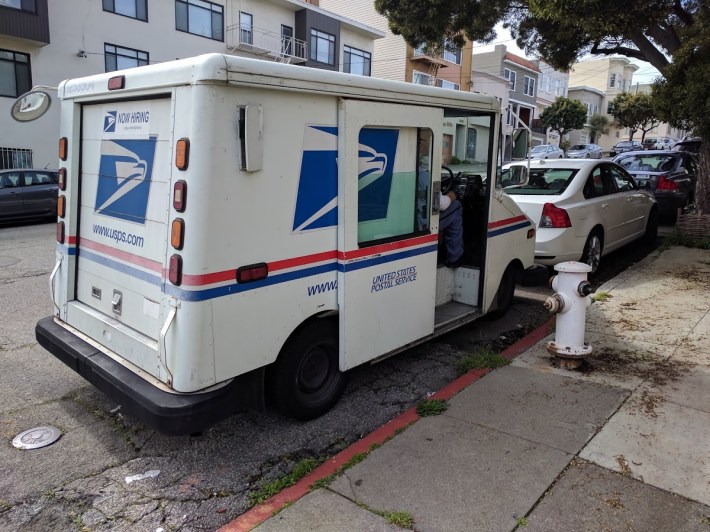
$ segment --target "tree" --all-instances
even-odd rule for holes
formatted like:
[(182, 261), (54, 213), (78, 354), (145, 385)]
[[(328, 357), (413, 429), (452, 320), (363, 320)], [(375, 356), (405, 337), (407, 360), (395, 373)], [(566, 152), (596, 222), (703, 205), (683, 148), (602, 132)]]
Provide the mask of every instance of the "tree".
[(617, 95), (610, 104), (611, 113), (620, 127), (626, 127), (630, 129), (630, 136), (629, 140), (633, 140), (634, 133), (640, 129), (642, 132), (642, 142), (645, 138), (645, 133), (656, 127), (660, 122), (653, 104), (652, 96), (648, 93), (634, 94), (626, 92)]
[(563, 97), (557, 97), (553, 103), (540, 114), (540, 119), (545, 127), (557, 132), (560, 137), (560, 147), (564, 148), (564, 143), (569, 144), (563, 137), (573, 130), (583, 128), (586, 120), (587, 113), (587, 109), (581, 102)]
[[(527, 53), (541, 58), (558, 69), (566, 69), (585, 55), (621, 55), (650, 63), (666, 77), (659, 97), (664, 99), (686, 93), (686, 82), (698, 83), (691, 88), (701, 111), (687, 108), (667, 112), (693, 129), (704, 139), (701, 155), (701, 167), (710, 168), (710, 117), (707, 88), (703, 91), (702, 82), (707, 83), (710, 27), (710, 6), (706, 0), (579, 0), (537, 0), (529, 2), (504, 0), (375, 0), (375, 8), (388, 18), (390, 29), (396, 34), (401, 34), (410, 45), (417, 46), (427, 42), (439, 42), (442, 38), (461, 46), (465, 37), (473, 41), (488, 43), (496, 37), (494, 26), (501, 21), (510, 31), (518, 45)], [(699, 212), (710, 212), (710, 171), (700, 175), (696, 198)]]
[(589, 130), (590, 138), (591, 143), (596, 143), (601, 135), (606, 135), (609, 131), (610, 120), (604, 115), (595, 114), (590, 117), (589, 122), (590, 126)]

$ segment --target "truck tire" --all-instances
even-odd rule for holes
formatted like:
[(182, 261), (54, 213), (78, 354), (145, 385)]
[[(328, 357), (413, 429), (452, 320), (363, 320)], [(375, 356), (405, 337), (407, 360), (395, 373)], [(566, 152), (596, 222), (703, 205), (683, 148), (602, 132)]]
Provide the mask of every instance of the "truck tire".
[(324, 414), (336, 404), (344, 390), (346, 381), (345, 376), (339, 369), (337, 321), (332, 319), (315, 319), (295, 332), (284, 347), (277, 360), (271, 367), (268, 373), (268, 382), (269, 396), (274, 407), (288, 417), (303, 421), (314, 419)]
[(515, 287), (516, 282), (515, 267), (513, 264), (509, 264), (504, 272), (499, 286), (495, 296), (495, 308), (485, 316), (489, 319), (497, 319), (503, 317), (508, 311), (512, 305), (514, 297)]

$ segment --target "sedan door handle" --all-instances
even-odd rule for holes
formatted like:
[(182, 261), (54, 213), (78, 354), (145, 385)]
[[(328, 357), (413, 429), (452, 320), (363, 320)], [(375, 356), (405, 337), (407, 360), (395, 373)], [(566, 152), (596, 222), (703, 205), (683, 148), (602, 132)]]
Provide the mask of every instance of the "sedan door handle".
[(607, 208), (608, 206), (608, 204), (604, 203), (602, 204), (601, 205), (602, 208)]

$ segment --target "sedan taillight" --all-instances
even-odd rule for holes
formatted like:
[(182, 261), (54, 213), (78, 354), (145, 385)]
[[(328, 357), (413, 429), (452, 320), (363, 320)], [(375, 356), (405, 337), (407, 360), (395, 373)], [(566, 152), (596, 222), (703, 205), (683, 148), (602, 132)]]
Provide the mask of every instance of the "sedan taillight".
[(572, 227), (571, 221), (567, 212), (565, 209), (557, 207), (552, 203), (545, 203), (543, 207), (540, 223), (540, 228), (561, 228)]
[(666, 175), (660, 175), (657, 183), (656, 190), (671, 191), (678, 191), (678, 186), (676, 182), (670, 179), (668, 179)]

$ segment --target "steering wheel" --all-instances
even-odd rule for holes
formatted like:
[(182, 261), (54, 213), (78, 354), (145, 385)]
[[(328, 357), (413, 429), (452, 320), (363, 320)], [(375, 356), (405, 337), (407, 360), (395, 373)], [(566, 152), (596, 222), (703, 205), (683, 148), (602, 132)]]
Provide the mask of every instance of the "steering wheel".
[(441, 193), (444, 195), (448, 194), (453, 188), (457, 177), (454, 173), (449, 167), (442, 165), (442, 170), (445, 170), (450, 175), (447, 177), (442, 176), (441, 180), (442, 186)]

